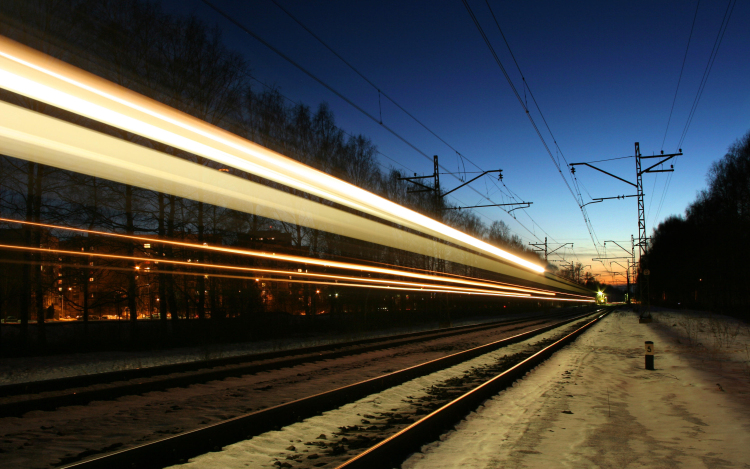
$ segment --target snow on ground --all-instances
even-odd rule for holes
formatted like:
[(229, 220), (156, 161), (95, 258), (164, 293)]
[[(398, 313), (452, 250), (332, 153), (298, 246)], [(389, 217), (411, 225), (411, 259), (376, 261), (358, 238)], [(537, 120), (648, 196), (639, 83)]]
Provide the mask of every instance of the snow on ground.
[[(438, 329), (437, 323), (427, 323), (415, 326), (351, 333), (328, 334), (324, 336), (301, 338), (283, 338), (261, 341), (227, 344), (216, 344), (185, 348), (133, 352), (127, 351), (113, 351), (56, 355), (52, 356), (0, 358), (0, 385), (12, 384), (126, 370), (200, 361), (213, 359), (280, 351), (397, 335)], [(528, 314), (485, 318), (477, 318), (455, 321), (453, 325), (458, 326), (487, 323), (500, 320), (508, 320), (528, 316)]]
[(222, 469), (243, 468), (275, 468), (274, 463), (278, 460), (285, 461), (287, 456), (312, 453), (316, 451), (314, 446), (305, 446), (303, 442), (316, 441), (321, 434), (325, 434), (328, 441), (340, 437), (332, 433), (339, 431), (339, 427), (347, 426), (362, 425), (363, 416), (385, 412), (397, 412), (410, 407), (406, 400), (417, 399), (427, 395), (427, 390), (433, 385), (455, 377), (460, 377), (473, 368), (495, 363), (500, 358), (523, 351), (530, 344), (549, 338), (560, 336), (561, 331), (570, 331), (571, 325), (565, 325), (525, 341), (510, 345), (446, 369), (415, 379), (352, 403), (280, 429), (262, 434), (250, 439), (227, 446), (219, 452), (207, 453), (192, 459), (188, 463), (172, 467), (179, 468)]
[(109, 401), (96, 401), (86, 405), (64, 407), (51, 412), (31, 411), (20, 418), (8, 417), (0, 419), (0, 468), (49, 468), (65, 459), (72, 460), (80, 455), (111, 451), (114, 447), (125, 448), (203, 426), (260, 409), (277, 405), (408, 367), (539, 327), (534, 320), (527, 323), (472, 332), (456, 337), (446, 337), (357, 354), (304, 363), (295, 366), (161, 391), (155, 391), (136, 396), (125, 396)]
[[(748, 326), (727, 318), (664, 311), (654, 313), (655, 323), (640, 325), (634, 312), (612, 314), (514, 385), (487, 402), (437, 442), (426, 446), (404, 463), (403, 468), (539, 468), (544, 467), (599, 468), (750, 467), (750, 333)], [(647, 339), (655, 343), (655, 371), (644, 370), (644, 343)]]

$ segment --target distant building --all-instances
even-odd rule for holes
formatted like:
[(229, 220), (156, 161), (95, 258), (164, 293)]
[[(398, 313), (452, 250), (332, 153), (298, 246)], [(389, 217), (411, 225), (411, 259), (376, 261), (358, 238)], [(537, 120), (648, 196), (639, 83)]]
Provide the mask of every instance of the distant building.
[[(26, 280), (24, 276), (24, 265), (29, 262), (30, 253), (13, 249), (2, 249), (0, 256), (0, 318), (4, 320), (8, 318), (20, 319), (21, 314), (21, 294)], [(43, 307), (46, 312), (45, 319), (56, 319), (59, 314), (56, 304), (56, 296), (50, 287), (60, 268), (54, 264), (54, 255), (47, 253), (35, 253), (34, 256), (41, 256), (41, 266), (39, 262), (39, 257), (31, 261), (31, 273), (35, 275), (41, 275), (43, 290)], [(0, 229), (0, 244), (19, 246), (27, 246), (26, 230), (19, 228), (12, 229)], [(30, 286), (29, 320), (36, 321), (37, 311), (35, 280), (31, 280), (34, 285)], [(49, 230), (42, 230), (40, 248), (55, 248), (58, 244), (58, 239), (50, 234)]]
[(290, 253), (292, 246), (292, 237), (290, 233), (285, 233), (278, 230), (263, 230), (237, 234), (237, 247), (246, 248), (256, 250), (273, 250), (279, 247), (281, 252)]

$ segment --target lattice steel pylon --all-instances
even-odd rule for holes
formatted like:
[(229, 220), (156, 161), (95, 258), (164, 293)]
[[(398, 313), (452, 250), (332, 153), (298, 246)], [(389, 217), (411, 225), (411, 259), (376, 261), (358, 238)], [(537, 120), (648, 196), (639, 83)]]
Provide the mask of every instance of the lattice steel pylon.
[[(668, 154), (664, 154), (662, 150), (660, 155), (642, 156), (640, 151), (639, 142), (635, 142), (636, 182), (635, 184), (629, 181), (588, 163), (583, 162), (570, 164), (571, 172), (575, 173), (575, 166), (580, 165), (586, 166), (626, 183), (636, 188), (637, 192), (636, 196), (638, 205), (638, 241), (636, 245), (639, 249), (639, 264), (641, 275), (638, 276), (638, 288), (642, 315), (649, 309), (644, 307), (644, 297), (647, 306), (648, 300), (648, 282), (645, 280), (645, 289), (643, 288), (644, 284), (642, 277), (648, 277), (649, 273), (647, 267), (643, 261), (643, 255), (647, 252), (648, 246), (648, 240), (646, 228), (644, 196), (642, 180), (642, 174), (647, 173), (670, 172), (674, 171), (673, 167), (666, 169), (654, 169), (676, 156), (682, 155), (682, 148), (678, 153)], [(642, 159), (648, 159), (651, 158), (659, 158), (660, 161), (642, 170)], [(633, 195), (593, 199), (600, 201), (606, 199), (632, 197)], [(633, 264), (636, 266), (633, 251)]]
[(648, 277), (649, 272), (643, 260), (647, 248), (646, 244), (647, 242), (644, 195), (642, 182), (641, 157), (639, 142), (635, 142), (635, 152), (636, 174), (637, 178), (636, 183), (638, 211), (638, 235), (639, 259), (641, 263), (640, 275), (638, 275), (639, 312), (641, 317), (650, 316), (648, 309), (648, 279), (643, 277)]
[(642, 257), (646, 249), (646, 229), (645, 212), (644, 195), (642, 182), (641, 159), (641, 155), (639, 147), (639, 142), (635, 142), (635, 151), (636, 173), (637, 179), (636, 183), (638, 210), (638, 237), (639, 257)]

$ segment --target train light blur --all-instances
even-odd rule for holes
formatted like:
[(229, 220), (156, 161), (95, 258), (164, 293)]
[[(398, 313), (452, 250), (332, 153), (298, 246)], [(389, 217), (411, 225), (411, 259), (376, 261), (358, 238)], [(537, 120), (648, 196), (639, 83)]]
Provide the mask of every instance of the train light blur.
[[(363, 271), (393, 276), (399, 276), (430, 281), (436, 281), (480, 287), (526, 292), (542, 295), (556, 296), (555, 292), (540, 289), (514, 286), (504, 284), (490, 283), (468, 277), (453, 277), (422, 274), (408, 271), (370, 266), (361, 264), (354, 264), (299, 256), (287, 255), (209, 245), (169, 240), (159, 240), (159, 242), (172, 245), (254, 257), (269, 258), (297, 263), (308, 264), (320, 266)], [(116, 233), (112, 233), (33, 222), (4, 218), (0, 217), (0, 221), (5, 221), (27, 225), (66, 230), (141, 241), (147, 240), (155, 242), (152, 238)], [(26, 249), (34, 249), (11, 246), (2, 246), (7, 248)], [(188, 258), (187, 263), (194, 265), (199, 265)], [(134, 259), (140, 258), (129, 258), (125, 256), (119, 256), (123, 258)], [(150, 257), (143, 260), (151, 261)], [(85, 255), (94, 255), (92, 252)], [(163, 258), (161, 262), (167, 262)], [(136, 270), (141, 269), (137, 265)], [(259, 268), (254, 271), (261, 271)]]
[[(332, 279), (336, 282), (319, 282), (311, 280), (292, 280), (292, 276), (285, 277), (283, 281), (291, 283), (311, 283), (376, 288), (407, 290), (413, 290), (417, 288), (430, 288), (425, 291), (468, 294), (475, 294), (495, 296), (524, 297), (531, 297), (529, 293), (497, 291), (465, 287), (456, 287), (438, 284), (426, 284), (383, 279), (376, 279), (368, 277), (352, 277), (328, 274), (312, 273), (304, 273), (300, 276), (307, 277)], [(45, 248), (37, 248), (9, 245), (0, 245), (0, 248), (40, 252), (53, 252), (68, 255), (106, 258), (133, 261), (148, 261), (149, 258), (98, 253), (83, 253), (76, 251), (60, 250)], [(269, 269), (265, 269), (216, 264), (192, 263), (191, 266), (209, 268), (223, 269), (281, 274), (289, 274), (289, 271)], [(199, 275), (207, 278), (206, 274), (189, 272), (173, 272), (166, 272), (176, 274)], [(187, 262), (179, 261), (163, 260), (162, 262), (178, 265), (187, 265)], [(550, 300), (561, 300), (561, 298), (538, 297)], [(359, 282), (361, 283), (342, 283), (338, 280)], [(229, 277), (221, 275), (213, 275), (219, 277)], [(272, 281), (281, 279), (268, 278)], [(533, 293), (540, 293), (536, 291), (528, 290)], [(234, 277), (238, 278), (253, 278), (251, 277)], [(387, 282), (387, 286), (379, 285)]]
[(122, 87), (8, 39), (0, 36), (0, 87), (89, 118), (186, 151), (267, 179), (378, 217), (502, 259), (537, 273), (544, 273), (544, 268), (395, 203), (279, 154)]
[[(445, 260), (478, 268), (529, 281), (557, 287), (563, 282), (552, 277), (538, 275), (510, 265), (431, 239), (344, 211), (237, 177), (223, 176), (219, 172), (80, 127), (0, 101), (0, 152), (31, 161), (157, 191), (188, 198), (195, 197), (197, 193), (207, 202), (242, 211), (250, 205), (269, 215), (279, 214), (283, 217), (310, 227), (342, 235), (433, 257), (438, 249)], [(207, 181), (206, 174), (228, 178), (221, 181)], [(585, 293), (583, 288), (566, 284), (561, 287), (569, 291), (573, 289)], [(454, 274), (440, 274), (445, 276), (462, 277)], [(143, 237), (144, 241), (154, 241), (149, 237)], [(319, 228), (320, 219), (326, 225)]]

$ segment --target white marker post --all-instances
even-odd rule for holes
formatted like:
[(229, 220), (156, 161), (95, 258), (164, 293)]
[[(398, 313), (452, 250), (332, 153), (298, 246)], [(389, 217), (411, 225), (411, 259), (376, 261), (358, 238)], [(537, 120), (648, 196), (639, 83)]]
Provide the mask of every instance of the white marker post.
[(654, 370), (654, 343), (651, 341), (645, 341), (645, 370)]

